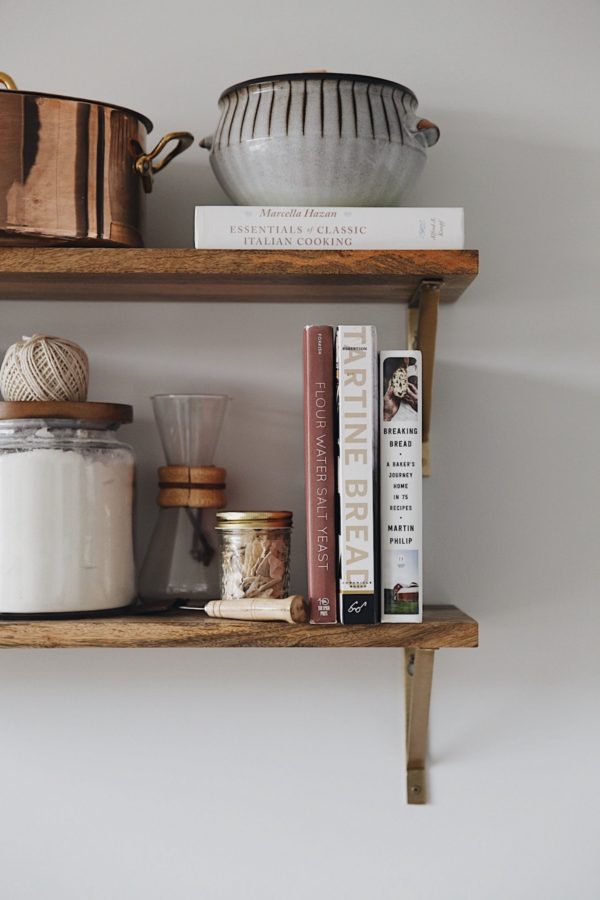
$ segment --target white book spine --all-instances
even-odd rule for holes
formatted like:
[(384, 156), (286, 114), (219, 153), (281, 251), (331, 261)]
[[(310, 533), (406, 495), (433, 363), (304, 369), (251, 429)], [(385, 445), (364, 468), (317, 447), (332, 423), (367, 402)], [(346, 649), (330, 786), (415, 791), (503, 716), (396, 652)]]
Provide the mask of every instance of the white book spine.
[(422, 541), (422, 396), (421, 355), (419, 351), (398, 350), (382, 352), (380, 356), (380, 558), (381, 622), (421, 622), (423, 606)]
[(340, 574), (339, 597), (340, 619), (344, 624), (379, 622), (379, 606), (377, 537), (379, 522), (378, 516), (377, 465), (378, 424), (377, 419), (377, 335), (374, 326), (338, 326), (336, 338), (338, 382), (339, 448), (338, 483), (340, 518), (339, 550), (340, 554)]
[(463, 208), (353, 207), (263, 207), (240, 206), (197, 206), (195, 214), (195, 249), (324, 250), (367, 249), (464, 249), (464, 212)]

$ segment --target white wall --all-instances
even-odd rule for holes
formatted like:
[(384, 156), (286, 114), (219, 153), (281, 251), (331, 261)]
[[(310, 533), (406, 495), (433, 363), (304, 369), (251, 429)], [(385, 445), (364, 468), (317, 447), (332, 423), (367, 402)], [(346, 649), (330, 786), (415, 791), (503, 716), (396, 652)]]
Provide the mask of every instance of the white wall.
[[(598, 409), (598, 210), (600, 166), (598, 4), (508, 0), (400, 3), (396, 0), (196, 3), (2, 0), (0, 64), (24, 88), (87, 96), (135, 107), (155, 120), (157, 134), (186, 127), (201, 137), (216, 125), (216, 99), (223, 87), (248, 77), (309, 68), (368, 73), (402, 81), (417, 91), (422, 113), (440, 124), (443, 136), (411, 201), (417, 205), (465, 205), (469, 245), (481, 249), (481, 275), (457, 306), (442, 311), (434, 411), (433, 476), (425, 485), (426, 573), (429, 601), (456, 602), (481, 621), (481, 649), (438, 653), (432, 706), (431, 805), (405, 807), (401, 664), (400, 651), (13, 651), (0, 653), (1, 765), (0, 896), (9, 900), (130, 900), (358, 898), (597, 900), (600, 890), (598, 861), (599, 524)], [(153, 521), (154, 467), (162, 461), (147, 396), (159, 390), (229, 391), (235, 398), (218, 459), (231, 470), (231, 503), (294, 508), (297, 587), (303, 584), (300, 369), (300, 326), (310, 321), (374, 321), (387, 349), (402, 341), (402, 310), (387, 306), (212, 305), (14, 302), (0, 305), (0, 348), (33, 329), (70, 336), (87, 346), (93, 367), (92, 398), (134, 403), (138, 420), (128, 431), (140, 461), (140, 544), (144, 547)], [(150, 244), (190, 246), (194, 203), (224, 202), (203, 154), (196, 146), (159, 178), (150, 205)]]

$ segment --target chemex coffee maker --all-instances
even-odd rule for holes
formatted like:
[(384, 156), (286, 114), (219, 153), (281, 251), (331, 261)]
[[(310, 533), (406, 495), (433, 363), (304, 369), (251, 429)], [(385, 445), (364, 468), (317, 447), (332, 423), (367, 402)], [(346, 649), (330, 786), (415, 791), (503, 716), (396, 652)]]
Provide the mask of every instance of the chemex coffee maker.
[(193, 394), (160, 394), (152, 397), (153, 409), (167, 464), (159, 469), (159, 516), (145, 558), (139, 580), (140, 608), (150, 611), (160, 611), (187, 604), (197, 607), (220, 597), (219, 577), (220, 569), (215, 528), (216, 511), (226, 506), (225, 485), (226, 470), (212, 464), (230, 397), (223, 395)]

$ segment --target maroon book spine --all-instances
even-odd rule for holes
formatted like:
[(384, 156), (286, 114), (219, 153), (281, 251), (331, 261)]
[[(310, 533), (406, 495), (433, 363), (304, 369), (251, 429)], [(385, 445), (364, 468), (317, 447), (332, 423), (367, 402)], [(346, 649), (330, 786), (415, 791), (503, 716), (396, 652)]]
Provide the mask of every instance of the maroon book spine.
[(337, 538), (336, 515), (335, 444), (336, 405), (335, 400), (334, 342), (332, 326), (305, 326), (304, 335), (304, 412), (307, 542), (308, 592), (311, 624), (334, 624), (337, 620)]

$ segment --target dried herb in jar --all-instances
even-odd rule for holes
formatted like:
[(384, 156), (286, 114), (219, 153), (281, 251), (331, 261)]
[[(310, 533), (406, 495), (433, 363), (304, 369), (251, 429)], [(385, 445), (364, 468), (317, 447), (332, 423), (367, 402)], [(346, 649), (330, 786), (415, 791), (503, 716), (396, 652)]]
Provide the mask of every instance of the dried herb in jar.
[(256, 512), (234, 513), (226, 512), (217, 515), (221, 549), (221, 599), (264, 597), (280, 598), (287, 596), (289, 583), (290, 541), (292, 514), (288, 512)]

